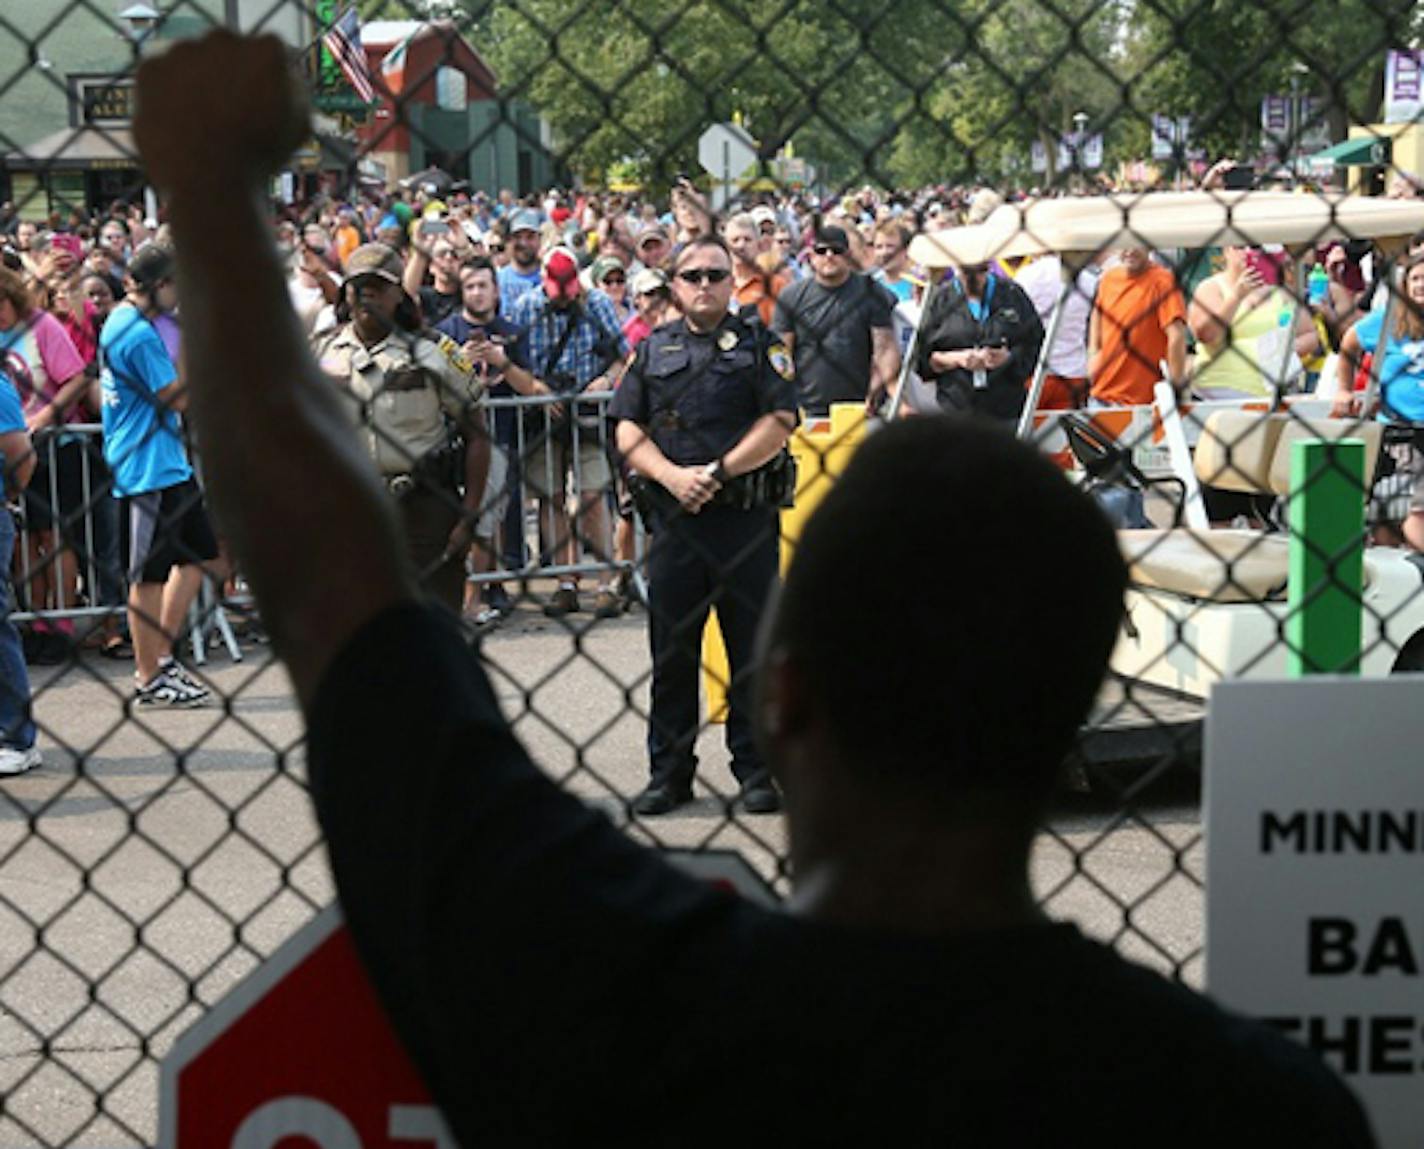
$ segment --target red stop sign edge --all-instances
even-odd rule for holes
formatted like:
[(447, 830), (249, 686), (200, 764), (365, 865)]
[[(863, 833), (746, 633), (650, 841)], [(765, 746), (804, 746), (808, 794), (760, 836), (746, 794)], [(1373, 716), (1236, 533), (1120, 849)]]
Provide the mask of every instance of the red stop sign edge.
[[(177, 1134), (177, 1084), (182, 1071), (345, 924), (338, 902), (333, 902), (284, 942), (276, 951), (214, 1004), (200, 1019), (182, 1033), (160, 1065), (159, 1149), (173, 1149)], [(711, 883), (728, 886), (752, 902), (766, 908), (775, 908), (781, 901), (775, 890), (742, 855), (731, 849), (688, 850), (676, 849), (662, 852), (667, 861), (695, 877)]]
[(177, 1137), (177, 1082), (183, 1070), (240, 1019), (344, 924), (339, 904), (333, 902), (297, 931), (253, 971), (216, 1002), (210, 1010), (179, 1037), (160, 1066), (160, 1118), (158, 1144), (161, 1149), (172, 1149)]

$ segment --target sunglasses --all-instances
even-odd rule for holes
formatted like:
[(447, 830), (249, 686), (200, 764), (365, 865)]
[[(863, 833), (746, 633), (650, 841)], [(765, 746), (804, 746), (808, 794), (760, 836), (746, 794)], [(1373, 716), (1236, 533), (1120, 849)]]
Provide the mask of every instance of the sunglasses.
[(678, 279), (685, 283), (693, 285), (715, 285), (720, 284), (729, 279), (732, 274), (730, 270), (722, 268), (700, 268), (683, 270), (676, 273)]
[(626, 283), (626, 279), (623, 275), (609, 274), (603, 278), (603, 284), (614, 284), (621, 285)]
[(487, 244), (487, 250), (492, 253), (503, 253), (505, 249), (505, 244)]
[(839, 256), (846, 254), (847, 249), (831, 245), (821, 244), (814, 246), (812, 250), (815, 254), (820, 256), (835, 255)]

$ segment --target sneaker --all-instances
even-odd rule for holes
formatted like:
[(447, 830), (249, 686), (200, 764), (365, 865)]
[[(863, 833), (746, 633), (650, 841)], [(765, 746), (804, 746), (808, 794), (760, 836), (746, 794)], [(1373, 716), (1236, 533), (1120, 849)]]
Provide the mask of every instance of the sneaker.
[(0, 747), (0, 775), (12, 776), (21, 774), (42, 764), (43, 760), (40, 751), (34, 747), (23, 749), (11, 747)]
[(209, 688), (199, 681), (180, 663), (171, 655), (160, 659), (159, 664), (160, 674), (167, 673), (188, 687), (206, 697), (210, 692)]
[(502, 621), (504, 614), (492, 605), (483, 605), (473, 611), (466, 613), (464, 617), (467, 623), (478, 633), (484, 633), (495, 628)]
[(203, 705), (209, 698), (208, 690), (195, 683), (191, 683), (166, 669), (161, 669), (148, 684), (135, 686), (134, 700), (137, 705), (146, 707), (155, 706), (174, 708), (190, 708)]
[(615, 590), (606, 587), (599, 590), (594, 601), (593, 612), (595, 618), (602, 619), (615, 618), (621, 616), (625, 609), (625, 601)]
[(491, 584), (485, 588), (482, 597), (485, 604), (496, 611), (502, 616), (510, 614), (515, 610), (515, 604), (503, 584)]
[(544, 607), (544, 614), (549, 617), (562, 617), (576, 612), (580, 609), (577, 588), (571, 585), (561, 585)]

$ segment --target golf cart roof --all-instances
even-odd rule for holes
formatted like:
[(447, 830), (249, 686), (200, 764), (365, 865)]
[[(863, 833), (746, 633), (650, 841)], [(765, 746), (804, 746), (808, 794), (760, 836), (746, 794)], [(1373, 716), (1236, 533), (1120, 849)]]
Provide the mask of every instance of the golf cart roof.
[(1217, 192), (1192, 191), (1051, 199), (1001, 206), (984, 223), (919, 235), (910, 246), (910, 259), (924, 267), (973, 266), (997, 260), (1051, 252), (1088, 253), (1129, 245), (1158, 249), (1244, 244), (1301, 247), (1336, 239), (1372, 239), (1388, 250), (1402, 246), (1412, 234), (1424, 229), (1424, 201), (1330, 194), (1259, 191)]

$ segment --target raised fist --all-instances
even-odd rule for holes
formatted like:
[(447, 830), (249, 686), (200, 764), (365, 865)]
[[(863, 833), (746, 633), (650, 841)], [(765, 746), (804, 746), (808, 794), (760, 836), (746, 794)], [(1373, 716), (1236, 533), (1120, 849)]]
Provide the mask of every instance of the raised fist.
[(309, 134), (307, 100), (284, 44), (274, 36), (247, 37), (216, 29), (200, 39), (179, 42), (162, 56), (145, 61), (138, 71), (134, 136), (150, 180), (160, 188), (225, 181), (251, 182), (276, 171)]

